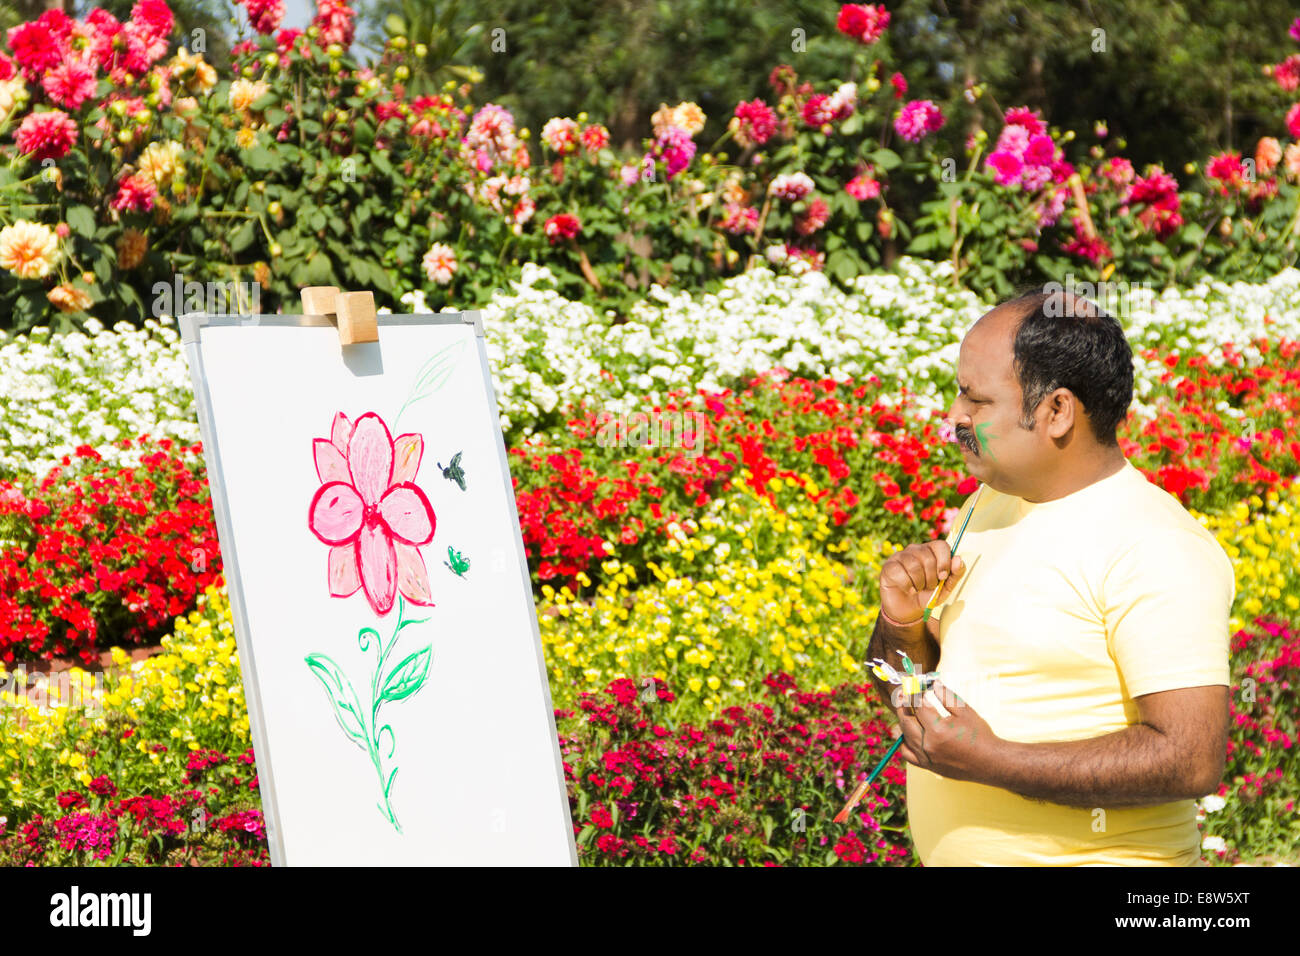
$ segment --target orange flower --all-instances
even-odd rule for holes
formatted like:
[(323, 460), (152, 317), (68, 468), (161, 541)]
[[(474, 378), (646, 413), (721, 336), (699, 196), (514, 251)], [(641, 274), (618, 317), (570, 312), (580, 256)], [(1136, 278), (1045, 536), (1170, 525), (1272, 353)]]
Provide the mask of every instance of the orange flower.
[(141, 231), (133, 227), (128, 227), (119, 238), (116, 244), (118, 260), (118, 268), (124, 271), (135, 268), (142, 260), (147, 249), (147, 239)]
[(47, 293), (47, 297), (52, 304), (62, 312), (76, 312), (86, 310), (91, 304), (91, 297), (84, 291), (76, 288), (68, 283), (57, 285)]

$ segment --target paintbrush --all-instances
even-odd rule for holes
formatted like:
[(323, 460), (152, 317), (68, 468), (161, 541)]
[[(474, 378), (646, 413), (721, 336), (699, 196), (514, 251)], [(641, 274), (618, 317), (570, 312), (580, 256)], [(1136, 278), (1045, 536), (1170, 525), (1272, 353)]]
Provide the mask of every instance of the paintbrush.
[[(842, 809), (834, 818), (836, 824), (847, 822), (849, 816), (876, 778), (883, 770), (905, 739), (901, 733), (866, 779), (857, 785)], [(950, 549), (950, 556), (955, 556), (960, 541), (978, 502), (978, 498), (984, 486), (980, 484)], [(922, 620), (928, 620), (931, 611), (936, 604), (936, 598), (944, 586), (941, 581), (925, 607)], [(940, 710), (946, 709), (934, 698)], [(908, 673), (912, 670), (908, 665)]]

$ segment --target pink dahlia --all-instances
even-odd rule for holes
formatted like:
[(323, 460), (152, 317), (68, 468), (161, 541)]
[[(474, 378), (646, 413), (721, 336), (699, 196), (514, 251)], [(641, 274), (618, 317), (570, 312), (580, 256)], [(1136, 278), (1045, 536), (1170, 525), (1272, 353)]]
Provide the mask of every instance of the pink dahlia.
[(286, 28), (279, 31), (276, 35), (277, 52), (281, 56), (287, 56), (296, 50), (301, 55), (305, 55), (305, 42), (299, 42), (304, 35), (304, 31), (296, 28)]
[(743, 148), (753, 145), (764, 145), (775, 131), (776, 123), (775, 112), (762, 100), (757, 98), (748, 102), (743, 101), (736, 106), (732, 126), (737, 143)]
[(37, 82), (45, 71), (58, 64), (67, 55), (72, 22), (60, 9), (47, 10), (36, 20), (11, 27), (6, 33), (14, 61), (19, 65), (28, 81)]
[(1237, 152), (1224, 152), (1212, 158), (1206, 166), (1206, 177), (1219, 182), (1218, 190), (1221, 195), (1226, 195), (1230, 187), (1235, 189), (1240, 188), (1244, 181), (1245, 169)]
[(944, 125), (945, 119), (939, 107), (929, 100), (915, 100), (904, 105), (895, 120), (894, 127), (901, 137), (911, 142), (918, 142), (927, 135), (938, 130)]
[(856, 176), (845, 185), (845, 189), (853, 198), (863, 201), (879, 197), (881, 190), (880, 182), (873, 178), (869, 172), (863, 172)]
[(1288, 35), (1293, 39), (1300, 42), (1300, 17), (1297, 17), (1288, 30)]
[(126, 42), (126, 55), (121, 64), (126, 71), (137, 76), (147, 73), (150, 67), (168, 53), (169, 43), (166, 35), (155, 32), (155, 25), (150, 21), (138, 22), (133, 19), (124, 26), (122, 34)]
[(560, 241), (576, 237), (581, 229), (580, 220), (572, 214), (562, 213), (551, 217), (544, 225), (544, 231), (552, 245)]
[(90, 48), (92, 57), (100, 70), (111, 70), (115, 56), (114, 39), (122, 30), (123, 26), (113, 15), (102, 9), (97, 8), (89, 13), (84, 22), (90, 36)]
[(1300, 102), (1293, 105), (1287, 114), (1286, 119), (1286, 124), (1289, 135), (1294, 139), (1300, 139)]
[(139, 0), (132, 9), (131, 16), (131, 22), (143, 27), (146, 32), (156, 37), (165, 39), (171, 34), (174, 24), (174, 17), (165, 0)]
[(745, 235), (756, 231), (758, 220), (758, 211), (752, 207), (743, 206), (732, 203), (725, 206), (723, 216), (720, 223), (722, 229), (732, 235)]
[(1300, 54), (1293, 54), (1281, 63), (1276, 65), (1273, 69), (1273, 77), (1283, 91), (1294, 92), (1300, 84)]
[(15, 142), (20, 152), (31, 156), (38, 162), (48, 158), (56, 160), (65, 157), (78, 138), (77, 124), (60, 109), (27, 114), (15, 134)]
[(830, 97), (826, 94), (816, 94), (806, 101), (801, 112), (803, 120), (808, 126), (817, 127), (830, 123), (834, 118), (834, 110), (829, 104)]
[(14, 75), (15, 69), (13, 61), (0, 50), (0, 81), (4, 81), (10, 79)]
[(603, 124), (592, 124), (583, 129), (580, 137), (584, 148), (590, 153), (595, 153), (606, 146), (609, 142), (610, 136), (608, 129)]
[(42, 78), (42, 85), (48, 97), (58, 105), (76, 111), (84, 101), (94, 95), (97, 85), (96, 73), (92, 66), (78, 58), (68, 58), (63, 60), (54, 68), (46, 72)]
[(908, 89), (908, 85), (904, 76), (898, 72), (894, 72), (890, 78), (890, 82), (893, 87), (895, 99), (902, 99), (906, 94)]
[(800, 236), (808, 236), (820, 230), (828, 220), (830, 212), (827, 203), (821, 197), (813, 199), (809, 204), (807, 209), (802, 215), (797, 217), (794, 224), (795, 230)]
[(844, 4), (841, 8), (837, 20), (837, 30), (869, 46), (878, 40), (890, 23), (890, 13), (881, 5)]
[(155, 183), (149, 175), (141, 173), (129, 176), (123, 176), (118, 185), (118, 191), (109, 206), (118, 211), (131, 210), (145, 212), (152, 209), (157, 192)]
[(669, 180), (688, 166), (696, 151), (696, 145), (688, 131), (675, 126), (667, 126), (656, 140), (655, 155), (664, 161), (666, 168), (666, 174)]
[(1023, 127), (1031, 136), (1040, 134), (1045, 132), (1045, 126), (1041, 119), (1032, 111), (1026, 107), (1016, 107), (1007, 110), (1004, 115), (1004, 121), (1006, 125)]
[(561, 155), (568, 155), (577, 152), (579, 141), (579, 126), (575, 121), (567, 117), (552, 117), (544, 125), (540, 135), (543, 141), (552, 151)]
[(318, 0), (316, 15), (312, 22), (319, 30), (318, 40), (322, 48), (336, 42), (346, 49), (352, 44), (355, 31), (355, 11), (342, 0)]
[(413, 482), (425, 447), (421, 435), (407, 432), (394, 441), (386, 424), (373, 412), (364, 413), (354, 424), (340, 411), (333, 420), (330, 439), (314, 438), (313, 447), (316, 470), (322, 484), (311, 500), (308, 519), (310, 531), (330, 547), (328, 566), (329, 595), (347, 598), (361, 588), (375, 613), (383, 616), (391, 611), (398, 592), (414, 604), (432, 606), (427, 569), (417, 548), (433, 539), (437, 519), (424, 492)]
[(285, 14), (284, 6), (282, 0), (236, 0), (245, 6), (250, 23), (257, 32), (264, 35), (270, 35), (278, 29)]

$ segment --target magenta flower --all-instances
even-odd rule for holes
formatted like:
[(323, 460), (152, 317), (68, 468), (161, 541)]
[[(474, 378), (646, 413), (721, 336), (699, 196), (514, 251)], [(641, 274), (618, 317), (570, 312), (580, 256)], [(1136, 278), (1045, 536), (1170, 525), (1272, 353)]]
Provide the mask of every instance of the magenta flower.
[(403, 434), (394, 441), (384, 421), (374, 413), (365, 413), (353, 424), (341, 411), (335, 417), (329, 439), (314, 439), (315, 465), (322, 484), (313, 497), (309, 510), (309, 529), (324, 543), (330, 545), (328, 572), (330, 596), (347, 597), (362, 589), (376, 614), (385, 615), (392, 609), (397, 592), (417, 605), (432, 606), (427, 569), (417, 547), (432, 540), (437, 521), (426, 495), (413, 481), (423, 454), (423, 440), (419, 434)]
[(929, 100), (914, 100), (905, 104), (894, 122), (894, 128), (901, 137), (911, 142), (918, 142), (927, 135), (938, 130), (944, 125), (945, 119), (939, 107)]

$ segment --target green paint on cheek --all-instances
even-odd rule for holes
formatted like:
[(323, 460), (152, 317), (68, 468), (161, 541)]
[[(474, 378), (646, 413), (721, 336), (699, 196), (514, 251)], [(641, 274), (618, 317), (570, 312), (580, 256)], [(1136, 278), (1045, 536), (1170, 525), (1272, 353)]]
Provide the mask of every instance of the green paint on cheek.
[(995, 461), (996, 459), (991, 450), (990, 445), (990, 439), (999, 436), (987, 434), (989, 423), (982, 423), (976, 426), (974, 430), (982, 451)]

